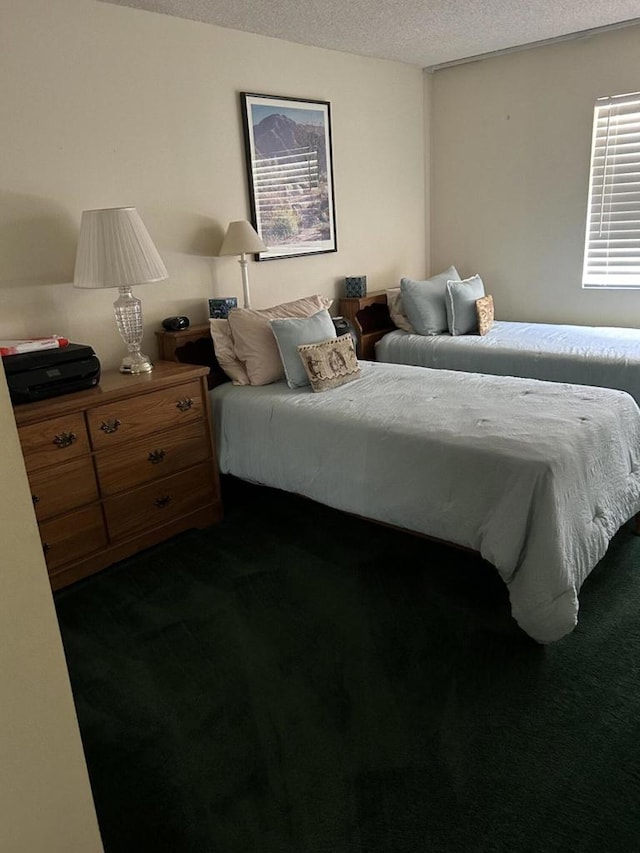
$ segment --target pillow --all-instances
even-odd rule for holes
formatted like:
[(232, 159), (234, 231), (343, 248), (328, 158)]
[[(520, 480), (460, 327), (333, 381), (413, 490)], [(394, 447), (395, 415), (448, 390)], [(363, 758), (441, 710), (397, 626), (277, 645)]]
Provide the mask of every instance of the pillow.
[(414, 334), (414, 329), (406, 315), (403, 305), (400, 287), (386, 290), (388, 310), (392, 321), (397, 328)]
[(249, 379), (243, 364), (238, 359), (235, 354), (231, 332), (228, 321), (224, 319), (210, 319), (210, 329), (215, 353), (218, 363), (222, 369), (235, 385), (249, 385)]
[(449, 331), (452, 336), (462, 335), (478, 331), (478, 325), (475, 302), (485, 296), (483, 281), (478, 274), (468, 279), (453, 281), (448, 281), (446, 285), (446, 308)]
[(460, 278), (456, 268), (452, 266), (447, 270), (424, 281), (416, 281), (406, 278), (401, 279), (400, 288), (403, 306), (410, 323), (417, 334), (426, 335), (434, 335), (446, 332), (448, 327), (445, 301), (447, 281), (454, 280), (459, 282)]
[(311, 386), (314, 392), (320, 392), (337, 387), (359, 378), (360, 370), (355, 351), (353, 340), (350, 333), (336, 338), (318, 343), (298, 346), (298, 350)]
[(488, 295), (476, 300), (475, 304), (478, 328), (478, 332), (482, 336), (486, 335), (493, 325), (494, 319), (494, 307), (492, 295)]
[(315, 295), (265, 309), (230, 309), (228, 321), (233, 339), (235, 357), (242, 362), (247, 374), (250, 385), (265, 385), (284, 378), (284, 370), (274, 335), (269, 324), (270, 319), (285, 317), (306, 317), (331, 306), (332, 300), (323, 296)]
[(305, 386), (309, 384), (307, 373), (298, 351), (298, 345), (311, 344), (337, 337), (334, 325), (328, 310), (324, 309), (309, 317), (303, 318), (289, 318), (273, 319), (269, 321), (273, 333), (275, 337), (289, 387), (294, 388)]

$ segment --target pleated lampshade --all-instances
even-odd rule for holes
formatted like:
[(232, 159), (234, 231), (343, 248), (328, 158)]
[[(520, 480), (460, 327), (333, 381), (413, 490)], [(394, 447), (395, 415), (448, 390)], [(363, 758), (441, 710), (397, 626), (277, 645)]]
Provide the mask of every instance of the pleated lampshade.
[(93, 210), (85, 210), (82, 214), (73, 285), (80, 288), (103, 288), (128, 286), (165, 280), (168, 276), (166, 268), (136, 208), (124, 207)]

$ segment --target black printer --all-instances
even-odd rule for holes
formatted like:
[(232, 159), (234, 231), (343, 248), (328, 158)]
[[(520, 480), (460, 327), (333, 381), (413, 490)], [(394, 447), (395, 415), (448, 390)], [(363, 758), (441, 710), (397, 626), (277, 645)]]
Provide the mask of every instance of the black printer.
[(69, 343), (67, 346), (3, 356), (2, 358), (11, 399), (14, 404), (27, 403), (90, 388), (98, 384), (100, 377), (100, 363), (92, 348), (88, 345)]

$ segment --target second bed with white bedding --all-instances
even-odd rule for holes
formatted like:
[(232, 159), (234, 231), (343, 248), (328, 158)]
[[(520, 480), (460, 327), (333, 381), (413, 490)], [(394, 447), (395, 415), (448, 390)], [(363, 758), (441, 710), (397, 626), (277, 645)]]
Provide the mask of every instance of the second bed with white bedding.
[(426, 336), (396, 330), (385, 335), (376, 345), (376, 359), (383, 362), (418, 365), (425, 367), (523, 377), (604, 387), (628, 391), (640, 405), (640, 329), (496, 321), (486, 335), (469, 334), (453, 336), (449, 334)]
[(223, 385), (211, 392), (221, 472), (299, 494), (336, 508), (472, 548), (495, 566), (508, 587), (513, 617), (530, 636), (542, 643), (553, 642), (572, 630), (577, 622), (579, 589), (602, 556), (615, 532), (640, 510), (640, 410), (627, 393), (605, 389), (413, 367), (362, 362), (362, 378), (318, 395), (307, 388), (292, 390), (283, 382), (259, 387)]

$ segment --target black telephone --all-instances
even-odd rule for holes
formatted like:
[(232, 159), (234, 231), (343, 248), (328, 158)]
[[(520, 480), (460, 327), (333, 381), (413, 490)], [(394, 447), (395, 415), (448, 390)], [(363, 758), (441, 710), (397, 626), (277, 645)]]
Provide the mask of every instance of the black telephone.
[(358, 356), (358, 339), (353, 324), (346, 318), (342, 316), (331, 317), (338, 337), (347, 334), (351, 334), (353, 340), (356, 356)]

